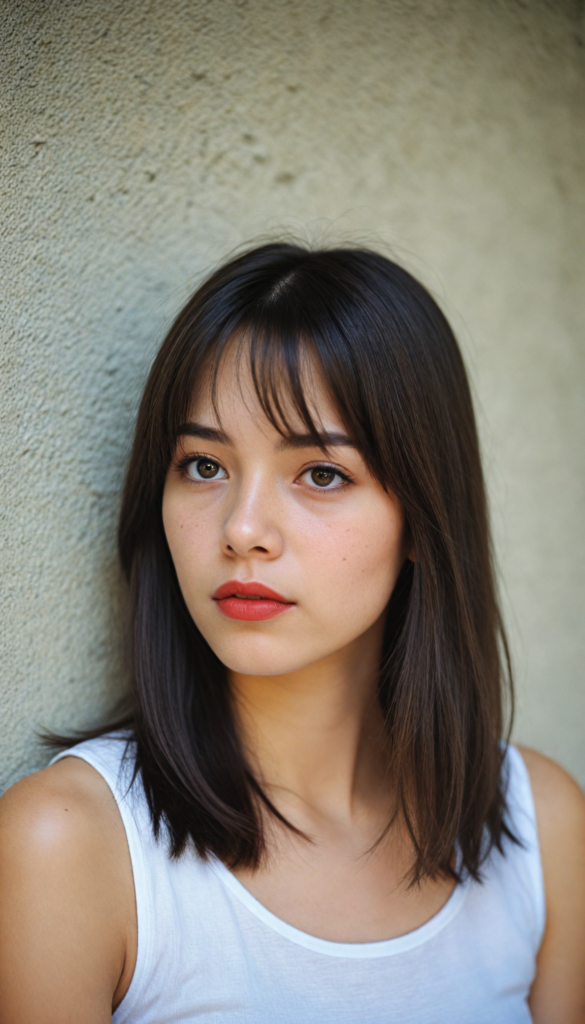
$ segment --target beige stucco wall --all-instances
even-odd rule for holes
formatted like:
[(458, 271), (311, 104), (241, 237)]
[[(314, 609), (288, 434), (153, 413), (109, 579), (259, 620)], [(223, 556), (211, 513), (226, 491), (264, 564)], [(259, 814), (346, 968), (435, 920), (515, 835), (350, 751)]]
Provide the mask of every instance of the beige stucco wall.
[(245, 239), (285, 229), (322, 242), (350, 239), (391, 248), (438, 293), (459, 334), (475, 382), (519, 682), (518, 736), (558, 758), (585, 782), (584, 598), (585, 570), (584, 401), (584, 41), (577, 0), (56, 0), (4, 0), (2, 15), (3, 82), (2, 259), (2, 397), (0, 403), (3, 557), (0, 737), (0, 781), (5, 784), (44, 762), (33, 738), (36, 727), (81, 725), (97, 717), (119, 679), (117, 577), (114, 530), (119, 487), (137, 398), (151, 355), (173, 313), (207, 267)]

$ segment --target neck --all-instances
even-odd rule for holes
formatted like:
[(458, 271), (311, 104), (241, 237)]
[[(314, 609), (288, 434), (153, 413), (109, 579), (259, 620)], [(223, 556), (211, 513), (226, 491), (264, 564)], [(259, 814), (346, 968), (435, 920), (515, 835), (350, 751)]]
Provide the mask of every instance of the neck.
[(379, 621), (349, 646), (318, 662), (295, 672), (276, 676), (230, 675), (237, 716), (247, 755), (259, 780), (272, 800), (286, 814), (305, 821), (317, 816), (351, 821), (364, 805), (371, 805), (372, 799), (381, 797), (387, 785), (384, 773), (384, 723), (377, 695), (377, 679), (382, 647), (383, 621)]

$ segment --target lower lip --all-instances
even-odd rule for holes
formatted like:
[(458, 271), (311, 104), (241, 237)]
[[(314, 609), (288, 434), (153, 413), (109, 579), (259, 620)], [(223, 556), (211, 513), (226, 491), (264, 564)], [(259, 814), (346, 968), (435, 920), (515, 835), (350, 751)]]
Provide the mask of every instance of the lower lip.
[(259, 621), (274, 618), (294, 606), (293, 604), (281, 602), (271, 599), (245, 599), (232, 596), (215, 601), (223, 613), (229, 618), (246, 621)]

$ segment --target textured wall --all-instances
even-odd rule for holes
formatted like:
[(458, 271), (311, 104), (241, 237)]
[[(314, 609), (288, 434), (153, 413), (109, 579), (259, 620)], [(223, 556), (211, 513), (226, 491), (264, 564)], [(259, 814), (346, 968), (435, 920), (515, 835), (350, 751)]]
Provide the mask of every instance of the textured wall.
[(33, 739), (37, 726), (65, 727), (95, 719), (119, 680), (117, 571), (113, 544), (118, 492), (140, 385), (165, 326), (202, 273), (242, 240), (284, 229), (324, 242), (348, 239), (389, 247), (431, 286), (448, 312), (464, 346), (477, 394), (519, 682), (518, 736), (557, 757), (585, 781), (583, 635), (585, 489), (582, 452), (584, 437), (584, 138), (585, 90), (582, 5), (575, 0), (152, 0), (4, 0), (2, 15), (4, 152), (2, 202), (2, 396), (0, 408), (4, 554), (1, 670), (0, 777), (4, 785), (44, 761)]

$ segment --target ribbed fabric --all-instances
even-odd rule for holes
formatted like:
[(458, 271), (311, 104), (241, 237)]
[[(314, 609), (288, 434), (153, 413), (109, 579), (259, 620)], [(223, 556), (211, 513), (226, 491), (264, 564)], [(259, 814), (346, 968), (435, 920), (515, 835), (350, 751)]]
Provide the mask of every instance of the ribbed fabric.
[(485, 867), (483, 885), (468, 880), (457, 886), (440, 912), (417, 930), (397, 938), (358, 945), (320, 940), (287, 924), (265, 909), (217, 859), (202, 861), (191, 848), (177, 861), (169, 859), (165, 840), (155, 842), (140, 778), (131, 786), (133, 748), (114, 736), (87, 741), (57, 756), (80, 756), (100, 773), (113, 791), (125, 826), (133, 868), (138, 920), (138, 950), (135, 972), (127, 994), (113, 1016), (113, 1024), (237, 1024), (489, 1024), (527, 1024), (531, 1019), (526, 1000), (535, 972), (535, 961), (545, 924), (544, 890), (531, 786), (523, 760), (514, 746), (507, 749), (505, 767), (510, 818), (523, 846), (506, 843), (505, 857), (494, 851)]

